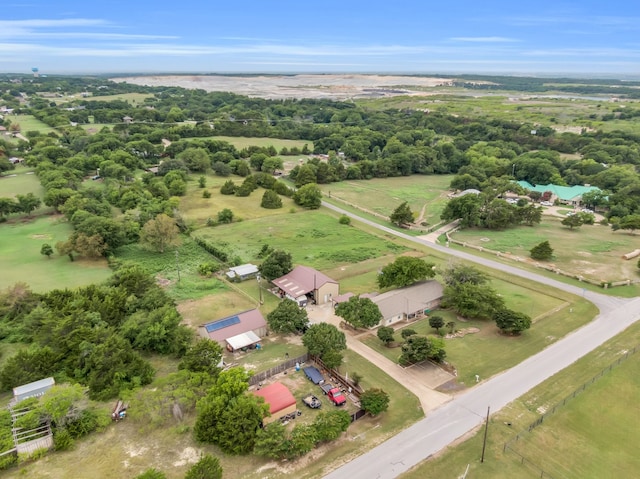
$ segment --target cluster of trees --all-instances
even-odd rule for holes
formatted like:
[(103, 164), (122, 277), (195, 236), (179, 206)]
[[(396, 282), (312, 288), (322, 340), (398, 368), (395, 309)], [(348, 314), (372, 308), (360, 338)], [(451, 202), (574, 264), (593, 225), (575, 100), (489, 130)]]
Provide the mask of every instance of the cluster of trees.
[(531, 226), (540, 223), (543, 209), (531, 203), (513, 205), (503, 199), (495, 197), (495, 192), (478, 194), (468, 194), (449, 200), (441, 215), (441, 219), (447, 221), (460, 220), (460, 226), (464, 228), (479, 227), (489, 229), (502, 229), (523, 224)]
[(67, 379), (87, 386), (92, 399), (109, 399), (128, 389), (150, 383), (154, 375), (154, 369), (140, 354), (150, 352), (181, 357), (192, 343), (193, 332), (182, 324), (174, 303), (145, 271), (135, 265), (118, 269), (107, 284), (88, 286), (74, 290), (53, 290), (44, 294), (33, 293), (26, 285), (18, 284), (0, 294), (0, 339), (29, 343), (30, 347), (23, 349), (6, 361), (0, 372), (0, 387), (5, 390), (52, 375), (62, 380)]
[[(400, 364), (405, 365), (419, 363), (426, 360), (430, 360), (438, 362), (442, 362), (446, 357), (445, 345), (443, 339), (422, 335), (418, 335), (415, 330), (408, 328), (404, 328), (401, 332), (401, 336), (403, 340), (401, 347), (402, 352), (399, 358)], [(391, 327), (383, 326), (378, 329), (377, 334), (378, 338), (387, 346), (394, 341), (395, 330)]]
[(463, 317), (482, 319), (493, 319), (500, 330), (505, 333), (516, 335), (530, 328), (532, 319), (526, 314), (506, 308), (503, 298), (489, 285), (489, 278), (475, 267), (461, 264), (450, 264), (442, 273), (445, 285), (442, 301), (443, 306), (453, 308)]
[(303, 345), (307, 348), (309, 354), (319, 357), (329, 369), (338, 368), (342, 362), (343, 358), (341, 351), (346, 350), (346, 335), (333, 325), (325, 322), (311, 325), (306, 331), (302, 338)]
[[(13, 448), (13, 442), (12, 427), (18, 427), (28, 431), (46, 424), (50, 425), (53, 433), (53, 444), (56, 451), (62, 451), (70, 449), (74, 444), (76, 440), (106, 426), (110, 420), (109, 415), (103, 411), (89, 405), (82, 387), (78, 384), (62, 384), (54, 386), (39, 398), (30, 398), (20, 402), (20, 407), (27, 411), (17, 418), (15, 424), (12, 424), (11, 411), (7, 409), (0, 412), (0, 450), (5, 451)], [(14, 455), (6, 455), (0, 459), (0, 469), (5, 469), (16, 463), (18, 458)]]
[(41, 205), (42, 201), (31, 192), (23, 195), (21, 194), (16, 195), (15, 199), (7, 197), (0, 197), (0, 221), (6, 220), (7, 217), (12, 214), (25, 214), (29, 216), (36, 209)]
[(347, 429), (351, 422), (349, 412), (342, 410), (334, 410), (319, 413), (311, 424), (297, 424), (291, 431), (287, 431), (284, 425), (276, 420), (258, 431), (254, 449), (254, 454), (273, 459), (293, 459), (305, 455), (318, 445), (335, 440)]

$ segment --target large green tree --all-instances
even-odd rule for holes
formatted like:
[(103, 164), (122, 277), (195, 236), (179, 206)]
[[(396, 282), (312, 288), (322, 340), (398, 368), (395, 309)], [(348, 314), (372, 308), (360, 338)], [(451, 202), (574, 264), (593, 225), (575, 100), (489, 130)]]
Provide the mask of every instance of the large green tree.
[(267, 323), (272, 331), (280, 333), (295, 333), (302, 332), (307, 326), (309, 322), (308, 315), (306, 309), (302, 308), (293, 300), (286, 298), (280, 302), (276, 308), (267, 315)]
[(180, 244), (179, 230), (174, 219), (163, 213), (158, 215), (153, 219), (148, 221), (143, 227), (140, 236), (140, 241), (150, 249), (157, 252), (162, 253), (169, 247), (176, 246)]
[(494, 319), (499, 329), (506, 334), (518, 335), (523, 331), (529, 329), (531, 326), (531, 318), (526, 314), (505, 308), (504, 308), (494, 312)]
[(400, 256), (394, 262), (387, 265), (383, 268), (381, 274), (378, 276), (377, 281), (380, 288), (399, 287), (404, 287), (425, 279), (435, 277), (434, 263), (426, 263), (423, 259), (407, 256)]
[(379, 308), (370, 298), (361, 298), (358, 294), (349, 298), (349, 300), (340, 303), (336, 306), (335, 311), (336, 315), (343, 318), (346, 322), (356, 328), (371, 328), (377, 325), (383, 318)]
[(572, 214), (572, 215), (568, 215), (561, 221), (562, 225), (569, 227), (572, 231), (574, 228), (578, 228), (584, 224), (584, 222), (580, 214)]
[(390, 216), (390, 221), (398, 226), (403, 227), (413, 222), (414, 218), (410, 208), (406, 201), (401, 204), (394, 210)]
[(364, 410), (372, 416), (376, 416), (382, 412), (387, 411), (390, 400), (390, 397), (383, 389), (373, 388), (363, 392), (360, 399), (362, 409)]
[(203, 372), (215, 377), (219, 374), (221, 361), (223, 356), (223, 349), (217, 342), (205, 338), (196, 340), (186, 351), (179, 365), (179, 369), (185, 369), (194, 372)]
[(302, 341), (304, 345), (308, 350), (310, 354), (322, 357), (327, 353), (333, 351), (341, 351), (346, 349), (346, 338), (344, 333), (338, 330), (334, 325), (327, 323), (318, 323), (311, 326), (302, 337)]
[(554, 251), (550, 244), (548, 240), (546, 240), (534, 246), (530, 251), (530, 257), (536, 260), (545, 261), (550, 260), (553, 256)]
[(293, 268), (292, 259), (291, 254), (282, 250), (274, 250), (267, 257), (259, 267), (259, 271), (264, 278), (270, 281), (280, 277), (290, 272)]
[(305, 185), (301, 187), (294, 193), (293, 198), (296, 204), (305, 208), (310, 209), (317, 209), (321, 206), (322, 196), (321, 190), (319, 188), (316, 183), (305, 184)]
[(402, 346), (402, 352), (399, 360), (400, 364), (407, 365), (421, 362), (430, 359), (440, 362), (446, 357), (446, 353), (443, 340), (439, 338), (432, 338), (420, 335), (410, 335)]

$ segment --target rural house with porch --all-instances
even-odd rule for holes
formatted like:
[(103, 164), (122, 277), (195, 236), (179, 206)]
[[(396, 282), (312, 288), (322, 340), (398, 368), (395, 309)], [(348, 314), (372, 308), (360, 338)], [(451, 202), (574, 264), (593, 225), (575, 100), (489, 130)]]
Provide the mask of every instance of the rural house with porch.
[(397, 289), (373, 296), (369, 296), (371, 300), (378, 306), (383, 317), (378, 326), (389, 326), (397, 323), (401, 321), (413, 321), (421, 318), (439, 306), (443, 293), (443, 286), (438, 282), (434, 280), (422, 282), (406, 287)]
[(296, 266), (292, 271), (285, 275), (272, 281), (277, 288), (276, 293), (282, 298), (286, 297), (295, 301), (302, 307), (306, 306), (310, 302), (313, 304), (322, 304), (331, 303), (334, 297), (339, 296), (339, 283), (313, 268), (305, 266)]

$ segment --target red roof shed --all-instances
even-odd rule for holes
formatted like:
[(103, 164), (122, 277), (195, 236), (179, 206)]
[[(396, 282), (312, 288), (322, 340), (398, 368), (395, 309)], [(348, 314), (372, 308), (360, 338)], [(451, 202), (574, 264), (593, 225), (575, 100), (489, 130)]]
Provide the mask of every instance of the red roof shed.
[(296, 409), (296, 400), (287, 387), (280, 383), (274, 383), (264, 387), (259, 390), (253, 391), (253, 394), (264, 398), (266, 403), (269, 405), (269, 410), (271, 417), (265, 418), (263, 422), (266, 424), (276, 420), (285, 415), (295, 411)]

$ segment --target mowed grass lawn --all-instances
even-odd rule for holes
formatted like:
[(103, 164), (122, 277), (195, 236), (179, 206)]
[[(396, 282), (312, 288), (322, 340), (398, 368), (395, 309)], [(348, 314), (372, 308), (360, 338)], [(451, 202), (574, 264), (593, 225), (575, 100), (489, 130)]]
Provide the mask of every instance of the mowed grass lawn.
[(81, 99), (84, 101), (101, 101), (105, 102), (116, 101), (125, 101), (131, 104), (143, 104), (145, 99), (154, 97), (154, 94), (140, 93), (122, 93), (124, 94), (119, 94), (100, 96), (88, 96)]
[(73, 230), (70, 225), (56, 216), (45, 216), (26, 222), (6, 223), (0, 225), (0, 288), (4, 289), (18, 282), (26, 282), (34, 291), (43, 292), (57, 288), (71, 288), (106, 280), (112, 274), (105, 260), (86, 260), (78, 259), (72, 263), (67, 256), (61, 256), (55, 253), (49, 258), (40, 254), (41, 245), (48, 242), (53, 248), (58, 241), (65, 241)]
[(302, 264), (322, 270), (334, 268), (341, 265), (355, 263), (394, 253), (399, 254), (407, 249), (383, 238), (366, 232), (353, 226), (339, 224), (337, 217), (320, 210), (315, 210), (302, 213), (286, 213), (214, 227), (202, 228), (192, 234), (211, 241), (234, 256), (239, 256), (243, 262), (262, 261), (258, 254), (264, 244), (276, 249), (281, 249), (291, 253), (294, 264)]
[(338, 198), (373, 212), (387, 216), (391, 215), (395, 208), (406, 201), (417, 219), (424, 207), (424, 220), (429, 226), (440, 222), (440, 216), (448, 200), (446, 196), (452, 175), (414, 175), (409, 177), (401, 177), (355, 181), (351, 180), (321, 186), (325, 199), (329, 200), (329, 196)]
[(213, 136), (212, 138), (230, 143), (240, 150), (251, 146), (264, 147), (274, 146), (278, 153), (285, 147), (289, 149), (295, 147), (302, 149), (306, 143), (309, 151), (313, 151), (313, 141), (301, 140), (294, 140), (274, 138), (264, 137), (242, 137), (220, 136)]
[[(458, 371), (457, 382), (463, 385), (471, 385), (475, 380), (476, 373), (486, 379), (517, 364), (591, 320), (597, 312), (596, 308), (590, 303), (580, 298), (556, 291), (545, 292), (543, 288), (531, 289), (525, 284), (520, 284), (492, 277), (491, 284), (503, 297), (508, 308), (520, 311), (532, 317), (533, 323), (531, 328), (518, 336), (512, 337), (501, 334), (494, 322), (486, 320), (460, 320), (454, 312), (440, 310), (432, 313), (443, 316), (445, 322), (454, 321), (456, 330), (478, 328), (478, 332), (444, 340), (448, 360)], [(370, 347), (396, 362), (402, 351), (398, 348), (391, 349), (384, 346), (373, 332), (361, 340)], [(431, 335), (436, 334), (426, 318), (402, 327), (414, 329), (419, 334)], [(395, 340), (401, 341), (400, 328), (395, 335)], [(449, 328), (444, 327), (441, 331), (447, 333)]]
[[(563, 478), (625, 478), (636, 477), (640, 462), (636, 447), (640, 441), (640, 416), (637, 412), (637, 405), (640, 400), (640, 353), (636, 352), (633, 356), (600, 378), (554, 414), (547, 417), (541, 426), (526, 434), (512, 447), (549, 474), (543, 477)], [(504, 444), (523, 431), (545, 411), (549, 410), (621, 357), (627, 351), (640, 344), (640, 322), (636, 324), (491, 416), (489, 424), (485, 462), (480, 462), (484, 430), (480, 427), (466, 440), (453, 446), (432, 459), (425, 461), (408, 473), (401, 475), (403, 479), (436, 479), (461, 476), (469, 465), (468, 477), (479, 479), (541, 478), (541, 471), (521, 464), (521, 458), (511, 451), (504, 452)]]
[(468, 229), (457, 232), (451, 237), (459, 241), (501, 252), (507, 252), (533, 263), (530, 257), (530, 249), (547, 239), (554, 250), (554, 258), (549, 262), (562, 270), (598, 281), (618, 281), (628, 279), (638, 279), (637, 260), (623, 260), (621, 256), (638, 248), (639, 237), (624, 231), (613, 232), (610, 227), (599, 225), (586, 225), (573, 230), (561, 225), (561, 220), (544, 216), (540, 225), (532, 227), (523, 226), (499, 231)]
[(33, 115), (16, 115), (10, 117), (11, 123), (16, 123), (20, 125), (20, 131), (24, 136), (26, 132), (33, 131), (37, 131), (43, 133), (48, 133), (56, 130), (50, 126), (34, 117)]

